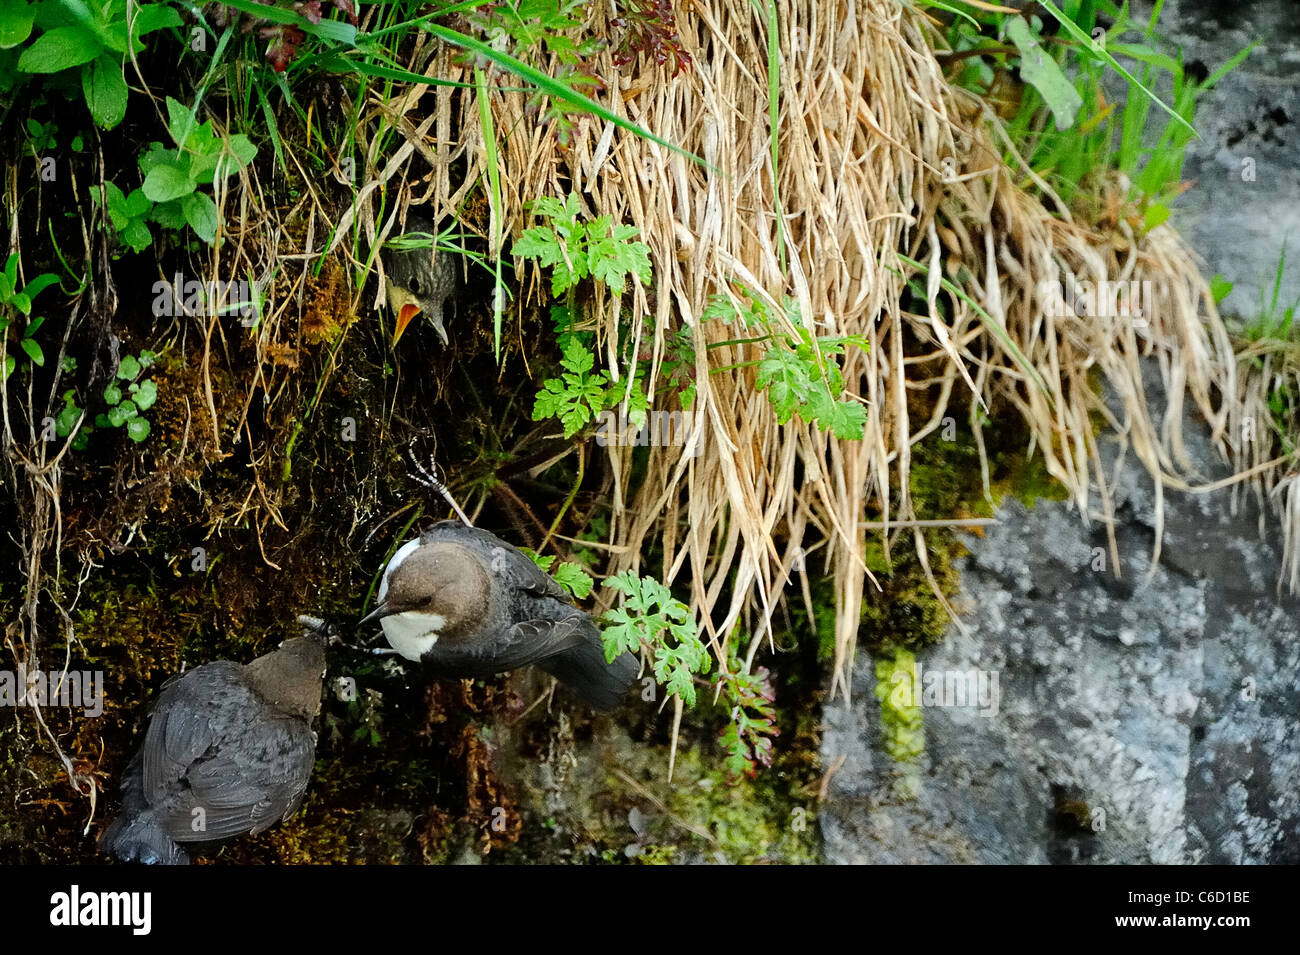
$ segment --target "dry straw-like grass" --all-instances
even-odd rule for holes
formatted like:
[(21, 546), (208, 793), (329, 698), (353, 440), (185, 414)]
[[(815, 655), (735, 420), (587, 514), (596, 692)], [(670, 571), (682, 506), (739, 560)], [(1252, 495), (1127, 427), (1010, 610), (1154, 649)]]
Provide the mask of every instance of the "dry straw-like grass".
[[(661, 539), (664, 565), (646, 571), (689, 582), (694, 610), (709, 631), (720, 664), (733, 653), (746, 665), (771, 637), (773, 614), (788, 583), (797, 582), (811, 613), (806, 557), (817, 554), (834, 578), (836, 640), (833, 691), (847, 696), (861, 603), (873, 597), (862, 551), (869, 530), (927, 560), (926, 523), (956, 516), (916, 513), (909, 491), (910, 448), (939, 429), (956, 389), (973, 390), (972, 419), (997, 396), (1022, 416), (1049, 471), (1067, 489), (1080, 514), (1110, 515), (1109, 477), (1102, 473), (1093, 416), (1101, 414), (1156, 478), (1156, 488), (1196, 486), (1181, 439), (1184, 404), (1192, 403), (1225, 453), (1249, 411), (1240, 399), (1231, 342), (1191, 252), (1169, 227), (1137, 236), (1121, 217), (1110, 232), (1080, 222), (1023, 162), (1003, 163), (1016, 150), (987, 106), (947, 84), (927, 42), (925, 16), (892, 0), (778, 0), (780, 67), (778, 175), (775, 193), (769, 135), (766, 23), (749, 0), (703, 0), (681, 9), (678, 24), (694, 65), (677, 76), (661, 68), (629, 78), (603, 63), (611, 109), (704, 159), (703, 165), (595, 120), (581, 121), (570, 150), (562, 150), (519, 92), (497, 92), (491, 102), (504, 189), (503, 232), (516, 236), (529, 222), (525, 203), (538, 196), (579, 193), (594, 213), (635, 224), (652, 250), (655, 288), (631, 290), (638, 354), (652, 354), (651, 384), (671, 334), (689, 328), (697, 358), (697, 447), (652, 447), (646, 477), (632, 487), (629, 449), (606, 448), (614, 475), (611, 572), (638, 566), (644, 540)], [(699, 319), (709, 299), (742, 283), (775, 303), (792, 295), (805, 324), (821, 335), (863, 335), (871, 349), (850, 349), (842, 365), (848, 393), (868, 410), (864, 440), (842, 441), (798, 420), (781, 426), (765, 396), (755, 391), (752, 365), (717, 375), (709, 370), (757, 359), (753, 344), (707, 348), (735, 331)], [(451, 215), (458, 192), (447, 173), (449, 155), (467, 149), (470, 184), (485, 174), (487, 158), (473, 94), (454, 89), (415, 90), (402, 104), (411, 147), (436, 161), (432, 184), (424, 187), (437, 215)], [(1143, 305), (1145, 321), (1055, 314), (1040, 292), (1042, 281), (1151, 281), (1156, 295)], [(1170, 398), (1162, 417), (1149, 408), (1140, 369), (1149, 357), (1157, 361)], [(453, 50), (436, 50), (422, 66), (428, 73), (469, 81)], [(613, 372), (621, 301), (602, 307), (602, 336)], [(915, 275), (927, 288), (928, 307), (919, 315), (899, 307), (904, 285)], [(939, 398), (918, 418), (907, 398), (915, 387), (933, 388)], [(939, 378), (909, 383), (908, 370), (939, 357)], [(1098, 396), (1094, 372), (1116, 398), (1109, 408)], [(439, 131), (461, 130), (460, 143), (437, 145)], [(1246, 473), (1262, 474), (1278, 462), (1259, 460)], [(920, 276), (898, 253), (928, 266)], [(675, 398), (660, 393), (655, 405), (672, 409)]]

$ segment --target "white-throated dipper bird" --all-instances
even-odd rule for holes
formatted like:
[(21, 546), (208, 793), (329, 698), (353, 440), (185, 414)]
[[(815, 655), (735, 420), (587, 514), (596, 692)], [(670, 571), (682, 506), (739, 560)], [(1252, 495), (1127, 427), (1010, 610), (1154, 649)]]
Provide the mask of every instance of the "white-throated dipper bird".
[[(385, 269), (385, 294), (387, 302), (395, 317), (394, 346), (414, 317), (422, 313), (427, 315), (444, 346), (449, 343), (443, 317), (444, 304), (457, 287), (456, 256), (437, 249), (436, 244), (429, 247), (405, 248), (385, 248), (383, 254)], [(408, 214), (406, 225), (408, 233), (423, 233), (436, 240), (437, 230), (431, 222), (418, 214)]]
[(520, 551), (489, 532), (452, 521), (442, 521), (399, 548), (384, 571), (376, 607), (359, 624), (378, 620), (391, 647), (406, 659), (423, 662), (438, 674), (455, 678), (481, 678), (533, 664), (561, 681), (591, 706), (604, 710), (617, 705), (638, 670), (636, 657), (625, 653), (608, 663), (599, 631), (589, 616), (573, 604), (563, 589)]
[(280, 648), (245, 665), (223, 660), (202, 665), (168, 681), (155, 704), (142, 746), (127, 767), (122, 783), (123, 811), (101, 836), (98, 847), (122, 860), (154, 864), (187, 864), (190, 859), (180, 843), (210, 842), (262, 831), (294, 812), (304, 796), (314, 763), (315, 736), (310, 725), (320, 710), (327, 637), (322, 623), (314, 618), (299, 617), (309, 633), (285, 641)]

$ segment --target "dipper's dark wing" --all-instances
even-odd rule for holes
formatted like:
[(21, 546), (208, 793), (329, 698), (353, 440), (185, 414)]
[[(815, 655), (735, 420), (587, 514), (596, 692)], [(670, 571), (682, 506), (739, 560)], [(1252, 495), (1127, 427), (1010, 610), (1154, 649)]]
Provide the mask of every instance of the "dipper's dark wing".
[(424, 661), (450, 677), (479, 677), (507, 671), (549, 658), (581, 645), (587, 638), (583, 620), (576, 617), (558, 621), (541, 619), (522, 621), (495, 634), (478, 636), (466, 646), (451, 640), (440, 641), (423, 657)]
[(296, 809), (306, 789), (313, 764), (314, 742), (310, 730), (298, 720), (280, 716), (268, 716), (248, 725), (244, 732), (224, 746), (218, 755), (195, 766), (187, 778), (191, 788), (187, 815), (193, 816), (193, 808), (203, 808), (205, 827), (203, 832), (172, 836), (179, 841), (201, 841), (222, 839), (248, 832), (260, 833)]
[(640, 660), (631, 653), (623, 653), (612, 662), (606, 661), (603, 647), (599, 641), (587, 640), (579, 646), (539, 662), (538, 666), (558, 679), (594, 708), (605, 710), (618, 705), (638, 672)]
[(149, 804), (156, 804), (186, 776), (192, 766), (215, 746), (220, 737), (219, 721), (222, 715), (242, 708), (251, 695), (241, 681), (242, 667), (230, 661), (218, 661), (201, 666), (170, 681), (164, 688), (155, 706), (141, 751), (144, 797)]
[(567, 604), (571, 602), (567, 592), (518, 549), (487, 531), (467, 526), (457, 521), (442, 521), (424, 531), (423, 540), (427, 542), (447, 542), (462, 545), (480, 556), (486, 569), (495, 581), (537, 597), (551, 597)]
[(592, 621), (577, 608), (567, 608), (571, 616), (561, 620), (531, 620), (516, 624), (494, 639), (476, 638), (473, 644), (462, 649), (452, 641), (440, 641), (422, 658), (434, 668), (452, 677), (481, 677), (534, 664), (558, 678), (590, 705), (599, 709), (610, 709), (618, 704), (638, 670), (638, 660), (633, 654), (623, 654), (612, 662), (606, 661), (599, 633)]
[(267, 828), (295, 807), (305, 791), (312, 766), (314, 742), (309, 729), (300, 722), (274, 713), (243, 684), (241, 666), (227, 660), (201, 666), (167, 686), (158, 701), (141, 751), (145, 799), (160, 812), (159, 824), (178, 843), (216, 840)]

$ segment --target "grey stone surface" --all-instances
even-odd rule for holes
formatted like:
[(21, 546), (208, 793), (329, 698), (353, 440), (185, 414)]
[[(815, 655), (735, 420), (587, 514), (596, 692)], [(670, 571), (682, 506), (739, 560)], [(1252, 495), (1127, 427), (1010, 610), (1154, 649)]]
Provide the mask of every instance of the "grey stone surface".
[[(931, 672), (982, 669), (998, 673), (1001, 701), (996, 715), (980, 716), (974, 708), (925, 707), (926, 751), (916, 765), (898, 765), (882, 750), (873, 661), (863, 652), (855, 665), (853, 705), (829, 704), (825, 710), (824, 765), (836, 766), (820, 816), (827, 858), (836, 862), (1300, 863), (1300, 602), (1276, 594), (1281, 534), (1260, 532), (1259, 510), (1248, 497), (1235, 508), (1232, 493), (1166, 494), (1162, 558), (1150, 574), (1156, 503), (1152, 482), (1136, 460), (1119, 465), (1116, 533), (1123, 575), (1113, 576), (1104, 528), (1061, 503), (1006, 504), (1000, 525), (967, 542), (972, 554), (961, 562), (965, 633), (951, 627), (945, 642), (920, 657)], [(1168, 0), (1160, 32), (1182, 49), (1186, 63), (1212, 71), (1252, 41), (1256, 52), (1203, 99), (1184, 174), (1195, 186), (1176, 203), (1173, 222), (1208, 264), (1237, 284), (1224, 311), (1251, 318), (1272, 283), (1284, 240), (1300, 261), (1300, 6), (1289, 0)], [(1208, 480), (1227, 473), (1199, 427), (1185, 423), (1194, 464)], [(1285, 276), (1282, 305), (1300, 299), (1300, 267)], [(1254, 181), (1242, 177), (1243, 160), (1253, 160)], [(1099, 547), (1108, 569), (1095, 571)]]
[[(1276, 596), (1280, 543), (1272, 533), (1261, 537), (1258, 513), (1248, 499), (1234, 511), (1231, 493), (1166, 494), (1163, 557), (1149, 575), (1157, 505), (1150, 477), (1132, 457), (1118, 464), (1116, 532), (1123, 576), (1114, 577), (1103, 526), (1094, 519), (1089, 527), (1067, 503), (1041, 502), (1029, 509), (1010, 500), (984, 538), (969, 538), (970, 555), (961, 561), (964, 634), (951, 626), (944, 643), (919, 656), (927, 671), (980, 669), (998, 673), (1001, 698), (996, 714), (982, 717), (975, 708), (923, 707), (927, 749), (916, 764), (897, 764), (881, 748), (873, 661), (862, 651), (855, 664), (852, 706), (833, 703), (825, 708), (824, 766), (837, 764), (819, 817), (828, 859), (835, 862), (1132, 863), (1300, 863), (1300, 602)], [(1185, 426), (1192, 462), (1208, 478), (1226, 473), (1201, 430), (1189, 421)], [(1094, 570), (1100, 554), (1108, 569)]]
[[(1168, 0), (1160, 17), (1160, 32), (1181, 49), (1187, 64), (1202, 64), (1210, 73), (1253, 42), (1259, 44), (1248, 59), (1202, 99), (1196, 125), (1200, 138), (1189, 145), (1183, 177), (1195, 185), (1175, 203), (1173, 223), (1205, 259), (1209, 274), (1221, 273), (1237, 286), (1224, 305), (1225, 311), (1250, 319), (1258, 310), (1265, 291), (1271, 291), (1284, 240), (1289, 240), (1291, 263), (1300, 263), (1300, 40), (1300, 4), (1292, 0)], [(1293, 266), (1284, 279), (1281, 303), (1288, 306), (1300, 299), (1300, 269)], [(1243, 180), (1243, 162), (1253, 161), (1254, 181)], [(1136, 4), (1137, 12), (1145, 18), (1151, 3)]]

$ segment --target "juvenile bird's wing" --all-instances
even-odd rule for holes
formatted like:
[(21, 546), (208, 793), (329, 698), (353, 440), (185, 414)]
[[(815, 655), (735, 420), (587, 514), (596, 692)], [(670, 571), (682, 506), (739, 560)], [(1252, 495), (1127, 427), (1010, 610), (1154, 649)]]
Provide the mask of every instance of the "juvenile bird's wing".
[(159, 811), (159, 825), (177, 842), (218, 840), (268, 827), (298, 805), (310, 776), (315, 743), (309, 728), (299, 721), (275, 713), (243, 684), (241, 666), (230, 661), (218, 661), (192, 670), (167, 686), (157, 702), (141, 753), (145, 799)]
[(240, 720), (239, 713), (253, 697), (241, 681), (242, 667), (230, 661), (218, 661), (201, 666), (170, 681), (164, 688), (155, 706), (140, 753), (142, 763), (144, 796), (147, 803), (154, 804), (183, 779), (194, 764), (212, 749), (219, 739), (218, 721), (225, 716)]
[(566, 604), (572, 603), (566, 591), (517, 548), (485, 530), (469, 527), (458, 521), (443, 521), (432, 526), (424, 532), (423, 539), (427, 542), (445, 542), (459, 544), (479, 555), (488, 571), (495, 580), (536, 597), (552, 597)]
[(223, 839), (246, 832), (259, 833), (291, 813), (299, 804), (305, 792), (313, 764), (314, 742), (311, 732), (300, 720), (271, 714), (248, 724), (245, 732), (230, 740), (213, 759), (202, 761), (189, 774), (190, 791), (184, 819), (185, 828), (190, 830), (194, 807), (204, 809), (205, 825), (203, 832), (172, 835), (179, 841), (201, 841)]

